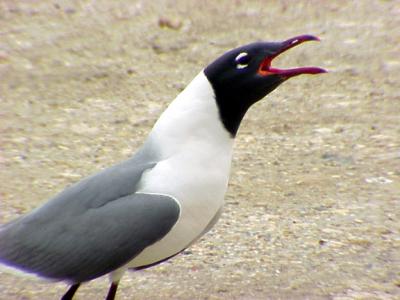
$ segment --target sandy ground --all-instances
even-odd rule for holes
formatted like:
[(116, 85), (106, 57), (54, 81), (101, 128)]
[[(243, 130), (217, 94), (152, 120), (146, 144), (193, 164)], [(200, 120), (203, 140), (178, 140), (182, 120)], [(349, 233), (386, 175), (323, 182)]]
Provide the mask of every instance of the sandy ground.
[[(330, 74), (292, 79), (250, 110), (242, 124), (236, 143), (230, 184), (225, 211), (217, 226), (197, 244), (183, 254), (153, 269), (124, 275), (117, 299), (400, 299), (400, 7), (398, 1), (107, 1), (2, 1), (0, 5), (0, 114), (1, 137), (0, 198), (0, 223), (4, 223), (38, 206), (64, 187), (93, 172), (129, 157), (141, 143), (157, 117), (184, 86), (212, 59), (232, 47), (258, 40), (281, 40), (308, 32), (322, 37), (323, 43), (311, 43), (292, 50), (275, 62), (275, 66), (317, 65), (329, 69)], [(0, 271), (0, 299), (57, 299), (66, 291), (64, 283), (51, 283)], [(75, 299), (102, 299), (108, 288), (107, 278), (101, 278), (82, 286)]]

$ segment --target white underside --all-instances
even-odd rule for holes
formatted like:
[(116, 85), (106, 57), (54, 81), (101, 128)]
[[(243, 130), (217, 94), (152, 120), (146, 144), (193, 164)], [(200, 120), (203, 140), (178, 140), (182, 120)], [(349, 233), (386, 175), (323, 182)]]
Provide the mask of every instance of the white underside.
[(152, 169), (143, 175), (138, 192), (145, 193), (169, 195), (177, 201), (181, 209), (178, 221), (167, 235), (159, 241), (147, 248), (129, 263), (111, 274), (111, 279), (116, 282), (126, 269), (152, 264), (180, 252), (203, 234), (207, 226), (222, 207), (228, 183), (233, 143), (233, 139), (220, 121), (218, 109), (212, 88), (206, 77), (202, 71), (171, 104), (158, 120), (150, 134), (149, 140), (161, 157), (160, 162)]

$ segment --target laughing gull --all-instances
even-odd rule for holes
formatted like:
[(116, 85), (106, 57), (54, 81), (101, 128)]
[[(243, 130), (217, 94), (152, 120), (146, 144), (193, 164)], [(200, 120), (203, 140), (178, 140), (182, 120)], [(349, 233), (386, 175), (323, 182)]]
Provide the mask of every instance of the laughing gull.
[(111, 284), (106, 300), (114, 299), (120, 279), (127, 269), (139, 270), (156, 265), (182, 252), (213, 227), (220, 216), (228, 184), (233, 144), (241, 121), (250, 106), (260, 100), (289, 78), (302, 74), (312, 74), (325, 73), (324, 69), (313, 67), (303, 67), (283, 70), (271, 67), (271, 60), (288, 49), (307, 41), (319, 40), (316, 36), (302, 35), (280, 42), (256, 42), (228, 51), (202, 70), (168, 107), (158, 120), (141, 148), (129, 159), (84, 179), (69, 187), (40, 207), (0, 228), (0, 262), (7, 265), (54, 280), (67, 281), (71, 286), (62, 299), (72, 299), (80, 284), (109, 273)]

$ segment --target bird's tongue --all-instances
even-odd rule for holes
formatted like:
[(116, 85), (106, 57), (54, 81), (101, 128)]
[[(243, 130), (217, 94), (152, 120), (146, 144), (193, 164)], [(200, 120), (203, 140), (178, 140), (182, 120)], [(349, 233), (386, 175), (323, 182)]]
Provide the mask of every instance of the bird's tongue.
[(258, 72), (260, 75), (265, 76), (276, 74), (287, 78), (303, 74), (313, 74), (326, 73), (327, 71), (321, 68), (317, 67), (302, 67), (286, 69), (282, 69), (271, 67), (271, 59), (267, 58), (263, 60), (263, 61), (260, 65)]

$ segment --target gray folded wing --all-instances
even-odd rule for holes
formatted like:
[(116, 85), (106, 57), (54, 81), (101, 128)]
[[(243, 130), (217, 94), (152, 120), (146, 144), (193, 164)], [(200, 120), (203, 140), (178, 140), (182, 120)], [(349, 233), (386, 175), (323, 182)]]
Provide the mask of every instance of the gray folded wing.
[(0, 231), (0, 259), (5, 263), (49, 278), (79, 282), (87, 281), (105, 274), (127, 263), (144, 249), (162, 238), (177, 221), (179, 214), (179, 206), (174, 199), (162, 195), (134, 194), (118, 199), (98, 208), (90, 209), (80, 215), (64, 217), (61, 212), (52, 219), (43, 221), (39, 218), (23, 218)]
[(144, 249), (159, 240), (168, 233), (179, 217), (179, 206), (173, 198), (163, 195), (144, 194), (136, 193), (137, 185), (144, 171), (153, 167), (155, 163), (145, 162), (136, 155), (134, 158), (87, 178), (68, 188), (45, 204), (32, 212), (11, 222), (0, 228), (0, 262), (49, 278), (77, 282), (87, 281), (105, 274), (127, 263)]

